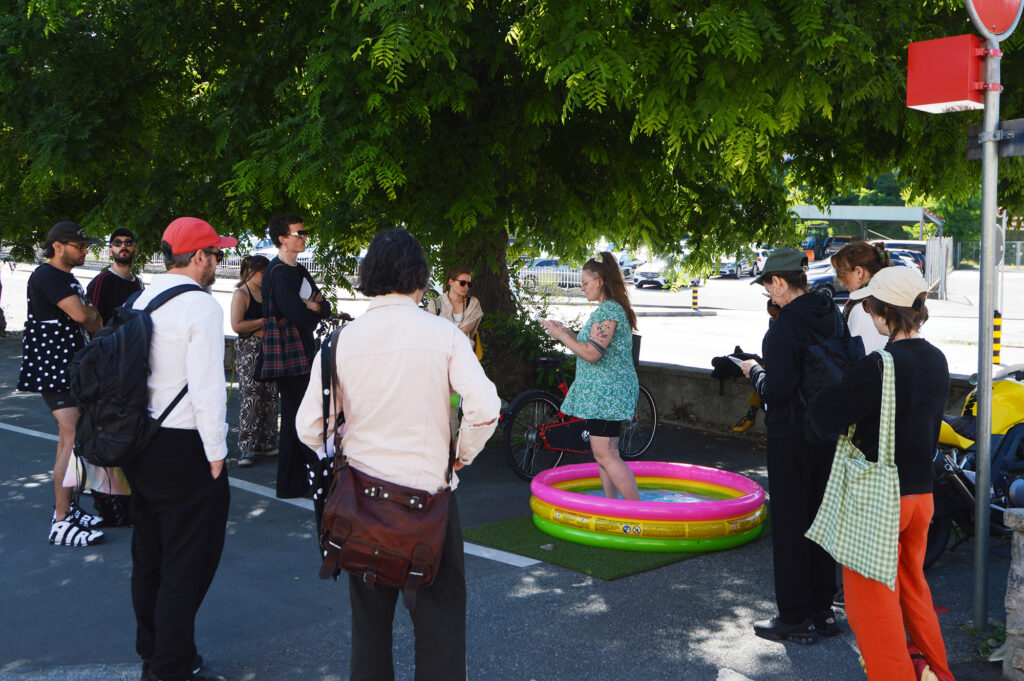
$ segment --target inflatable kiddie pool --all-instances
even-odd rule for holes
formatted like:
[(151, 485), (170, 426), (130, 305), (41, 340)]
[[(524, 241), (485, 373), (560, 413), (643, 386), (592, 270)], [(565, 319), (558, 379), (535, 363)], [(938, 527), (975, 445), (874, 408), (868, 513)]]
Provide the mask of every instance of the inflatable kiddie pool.
[(598, 465), (594, 463), (570, 465), (547, 470), (535, 476), (531, 483), (533, 522), (543, 532), (568, 541), (599, 547), (639, 551), (676, 552), (703, 552), (733, 548), (755, 539), (762, 531), (767, 512), (764, 505), (765, 493), (762, 487), (745, 476), (716, 469), (679, 463), (634, 461), (627, 463), (636, 477), (641, 491), (641, 501), (605, 498), (602, 493)]

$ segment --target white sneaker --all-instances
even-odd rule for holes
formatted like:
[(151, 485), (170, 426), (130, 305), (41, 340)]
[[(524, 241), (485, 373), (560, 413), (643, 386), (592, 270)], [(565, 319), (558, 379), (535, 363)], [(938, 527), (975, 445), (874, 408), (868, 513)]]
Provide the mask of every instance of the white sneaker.
[(86, 547), (103, 542), (105, 534), (101, 531), (84, 528), (69, 519), (58, 521), (53, 519), (49, 536), (49, 543), (53, 545), (67, 546)]

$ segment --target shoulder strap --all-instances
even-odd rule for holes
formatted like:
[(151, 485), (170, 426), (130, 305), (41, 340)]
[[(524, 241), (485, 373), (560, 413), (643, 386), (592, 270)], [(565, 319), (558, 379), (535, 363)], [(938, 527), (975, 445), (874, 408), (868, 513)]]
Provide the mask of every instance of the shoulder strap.
[(882, 365), (882, 382), (879, 430), (878, 463), (884, 465), (890, 466), (894, 465), (895, 430), (895, 388), (894, 365), (892, 355), (887, 351), (878, 349), (877, 354), (881, 355)]
[[(195, 284), (182, 284), (166, 290), (155, 296), (145, 308), (145, 313), (150, 314), (154, 311), (173, 298), (179, 295), (192, 290), (203, 291), (202, 287)], [(187, 381), (185, 385), (157, 419), (157, 423), (161, 424), (184, 397), (188, 391)], [(141, 294), (142, 290), (132, 295), (125, 304), (130, 307)]]
[[(321, 378), (322, 394), (323, 440), (326, 449), (328, 436), (330, 409), (338, 390), (337, 368), (337, 345), (338, 337), (343, 327), (339, 327), (326, 337), (321, 347)], [(335, 457), (340, 453), (340, 442), (338, 438), (336, 424), (334, 435)]]
[[(145, 312), (150, 314), (157, 309), (170, 300), (179, 295), (192, 290), (199, 291), (204, 291), (198, 284), (182, 284), (168, 289), (155, 296), (145, 308)], [(135, 294), (130, 299), (133, 303), (141, 292)]]

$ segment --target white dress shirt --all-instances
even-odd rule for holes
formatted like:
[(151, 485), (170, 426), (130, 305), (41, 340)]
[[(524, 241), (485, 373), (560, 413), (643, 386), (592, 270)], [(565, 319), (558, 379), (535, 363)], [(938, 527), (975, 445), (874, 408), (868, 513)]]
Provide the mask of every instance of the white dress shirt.
[[(227, 456), (226, 385), (224, 377), (224, 346), (223, 311), (214, 298), (204, 291), (188, 291), (173, 298), (152, 313), (153, 333), (150, 354), (151, 374), (148, 381), (149, 411), (157, 419), (187, 383), (188, 392), (163, 422), (162, 427), (198, 430), (208, 461), (223, 460)], [(142, 309), (156, 296), (167, 289), (183, 284), (197, 284), (192, 278), (178, 274), (154, 275), (152, 282), (133, 304), (133, 309)]]
[[(345, 420), (342, 448), (352, 466), (369, 475), (432, 493), (444, 487), (450, 437), (449, 412), (452, 392), (462, 394), (464, 414), (456, 447), (458, 459), (466, 465), (475, 458), (497, 426), (500, 403), (494, 384), (486, 377), (467, 336), (448, 320), (421, 311), (409, 295), (393, 294), (375, 297), (364, 314), (347, 326), (338, 336), (337, 363), (340, 403), (332, 411), (344, 410)], [(295, 419), (299, 439), (315, 450), (323, 445), (322, 392), (319, 353), (313, 365), (310, 382)], [(457, 477), (453, 473), (452, 488), (457, 486)]]

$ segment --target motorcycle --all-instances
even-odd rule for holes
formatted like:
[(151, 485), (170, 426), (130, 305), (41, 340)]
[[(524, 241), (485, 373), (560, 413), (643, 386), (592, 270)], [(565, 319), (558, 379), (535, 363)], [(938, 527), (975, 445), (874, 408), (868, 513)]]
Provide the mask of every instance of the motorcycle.
[[(954, 549), (973, 535), (975, 527), (977, 386), (968, 395), (960, 416), (944, 416), (939, 437), (939, 444), (933, 463), (935, 478), (933, 492), (935, 509), (928, 536), (924, 565), (926, 569), (940, 558), (955, 534)], [(1024, 364), (1009, 366), (993, 377), (991, 461), (991, 485), (987, 494), (990, 505), (990, 535), (997, 536), (1013, 533), (1003, 524), (1003, 514), (1006, 508), (1024, 507)], [(977, 374), (971, 376), (971, 384), (977, 385)]]

